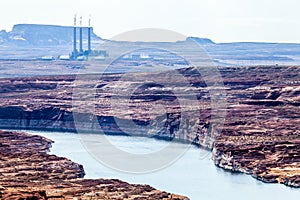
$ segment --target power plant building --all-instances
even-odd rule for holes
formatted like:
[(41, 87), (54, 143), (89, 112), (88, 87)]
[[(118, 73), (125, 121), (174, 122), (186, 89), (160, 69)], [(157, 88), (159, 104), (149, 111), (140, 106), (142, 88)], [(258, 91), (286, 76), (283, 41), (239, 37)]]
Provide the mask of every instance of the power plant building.
[[(74, 19), (73, 38), (73, 50), (70, 57), (73, 60), (77, 60), (75, 59), (80, 58), (81, 61), (83, 59), (81, 58), (85, 56), (87, 57), (89, 56), (92, 50), (91, 49), (91, 36), (92, 28), (90, 25), (90, 19), (89, 22), (89, 26), (87, 27), (83, 27), (82, 24), (82, 16), (80, 19), (80, 26), (76, 26), (76, 15)], [(84, 50), (83, 47), (83, 30), (87, 30), (87, 43), (88, 45), (87, 50)], [(78, 31), (79, 33), (79, 49), (77, 49), (77, 41)]]

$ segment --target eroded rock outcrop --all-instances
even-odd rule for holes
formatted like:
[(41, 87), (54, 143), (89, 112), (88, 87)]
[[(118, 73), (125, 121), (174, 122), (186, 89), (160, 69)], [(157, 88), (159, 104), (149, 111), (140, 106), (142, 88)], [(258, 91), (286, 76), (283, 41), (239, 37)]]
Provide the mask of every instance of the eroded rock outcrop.
[(164, 199), (188, 199), (185, 197), (157, 190), (150, 186), (146, 185), (129, 184), (119, 180), (114, 179), (110, 180), (102, 179), (91, 180), (83, 178), (85, 174), (83, 166), (73, 162), (67, 159), (47, 154), (51, 145), (52, 141), (40, 136), (36, 136), (18, 132), (0, 131), (0, 199), (7, 199), (11, 200), (16, 199), (90, 199)]
[[(223, 85), (218, 87), (206, 85), (207, 81), (217, 79), (214, 75), (203, 78), (196, 68), (187, 68), (174, 72), (141, 73), (131, 74), (129, 79), (124, 79), (122, 74), (92, 75), (86, 75), (82, 77), (68, 76), (0, 79), (1, 90), (0, 105), (0, 127), (7, 128), (13, 128), (46, 129), (68, 131), (102, 131), (108, 134), (123, 134), (127, 132), (150, 136), (191, 142), (204, 146), (213, 150), (213, 159), (217, 166), (234, 171), (246, 172), (257, 178), (266, 182), (276, 182), (300, 188), (299, 177), (299, 164), (300, 108), (300, 68), (295, 66), (261, 66), (259, 67), (233, 67), (219, 68)], [(214, 113), (217, 117), (219, 112), (213, 113), (211, 91), (225, 91), (224, 99), (226, 106), (222, 105), (217, 109), (225, 111), (225, 116), (211, 118)], [(154, 133), (144, 132), (142, 128), (137, 129), (133, 126), (120, 127), (120, 122), (125, 125), (132, 121), (139, 126), (161, 127), (160, 131)], [(183, 84), (182, 76), (189, 84)], [(152, 82), (154, 76), (158, 83)], [(174, 82), (170, 87), (170, 79)], [(190, 116), (182, 120), (185, 115)], [(174, 77), (179, 74), (178, 78)]]

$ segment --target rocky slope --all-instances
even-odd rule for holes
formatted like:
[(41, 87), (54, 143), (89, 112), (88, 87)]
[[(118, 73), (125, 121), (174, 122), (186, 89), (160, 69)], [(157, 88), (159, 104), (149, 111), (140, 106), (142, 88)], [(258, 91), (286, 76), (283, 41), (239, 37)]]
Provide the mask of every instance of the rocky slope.
[[(42, 129), (69, 131), (102, 131), (107, 134), (121, 134), (132, 133), (174, 140), (188, 141), (212, 149), (214, 162), (219, 166), (232, 171), (238, 171), (248, 173), (257, 178), (266, 182), (276, 182), (300, 188), (299, 136), (300, 124), (300, 67), (261, 66), (259, 67), (237, 67), (219, 68), (223, 85), (217, 87), (206, 83), (218, 78), (213, 74), (209, 77), (201, 76), (195, 68), (190, 68), (168, 72), (131, 74), (127, 79), (121, 74), (99, 76), (95, 75), (87, 75), (82, 77), (68, 76), (0, 79), (0, 128)], [(160, 131), (154, 133), (150, 131), (144, 132), (143, 127), (148, 126), (153, 127), (161, 127)], [(225, 101), (226, 105), (221, 104), (215, 108), (212, 102), (219, 98)], [(217, 98), (210, 95), (215, 91), (215, 96), (222, 91), (226, 93)], [(136, 126), (128, 126), (132, 121), (141, 128), (137, 129)], [(189, 84), (185, 86), (182, 76)]]
[[(232, 74), (231, 81), (235, 81), (246, 80), (242, 84), (225, 83), (234, 91), (227, 91), (228, 95), (229, 107), (224, 128), (221, 135), (215, 143), (213, 150), (213, 158), (216, 164), (219, 166), (232, 171), (238, 171), (248, 173), (262, 181), (274, 183), (281, 183), (295, 187), (300, 187), (300, 142), (299, 138), (300, 130), (300, 74), (299, 67), (281, 67), (267, 68), (259, 67), (257, 68), (250, 68), (247, 73)], [(256, 72), (255, 74), (250, 72)]]
[(0, 131), (0, 199), (7, 199), (11, 200), (16, 199), (56, 199), (54, 200), (63, 199), (151, 199), (155, 200), (160, 199), (188, 199), (185, 197), (157, 190), (147, 185), (133, 185), (116, 179), (111, 180), (99, 179), (95, 180), (83, 179), (85, 173), (82, 165), (77, 164), (67, 159), (47, 154), (52, 142), (44, 137), (31, 135), (24, 133), (16, 132)]

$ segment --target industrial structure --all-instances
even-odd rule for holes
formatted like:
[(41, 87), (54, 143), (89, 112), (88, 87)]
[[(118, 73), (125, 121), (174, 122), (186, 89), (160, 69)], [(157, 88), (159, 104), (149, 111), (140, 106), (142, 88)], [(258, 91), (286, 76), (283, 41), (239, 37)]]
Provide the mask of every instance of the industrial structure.
[[(76, 14), (74, 18), (73, 37), (73, 51), (70, 56), (70, 59), (74, 60), (78, 60), (87, 59), (87, 58), (90, 54), (92, 50), (91, 47), (91, 34), (92, 28), (90, 24), (91, 20), (89, 19), (88, 27), (83, 27), (82, 24), (82, 17), (80, 17), (80, 26), (77, 26), (77, 18)], [(87, 50), (84, 50), (83, 47), (83, 29), (87, 29), (87, 35), (88, 45)], [(77, 49), (77, 30), (79, 30), (79, 49)]]
[[(91, 25), (91, 20), (89, 17), (88, 26), (83, 26), (82, 19), (82, 17), (80, 17), (80, 23), (78, 27), (77, 24), (77, 16), (76, 14), (74, 18), (73, 35), (73, 49), (71, 53), (67, 55), (61, 55), (57, 57), (51, 56), (44, 56), (40, 58), (37, 59), (46, 61), (57, 60), (65, 60), (63, 61), (74, 60), (83, 61), (87, 60), (91, 58), (94, 60), (104, 60), (107, 56), (108, 58), (108, 53), (104, 50), (92, 50), (92, 31), (93, 29)], [(87, 48), (84, 48), (84, 42), (83, 38), (87, 38)]]

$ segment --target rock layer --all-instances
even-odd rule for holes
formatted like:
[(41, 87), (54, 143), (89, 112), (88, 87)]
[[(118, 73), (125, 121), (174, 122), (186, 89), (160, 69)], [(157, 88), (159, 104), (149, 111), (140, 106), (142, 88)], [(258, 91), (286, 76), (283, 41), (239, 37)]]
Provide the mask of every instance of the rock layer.
[[(0, 106), (0, 127), (5, 128), (43, 129), (67, 131), (101, 131), (107, 134), (121, 134), (132, 133), (154, 137), (187, 141), (212, 149), (215, 164), (228, 170), (248, 173), (257, 178), (266, 182), (277, 182), (296, 187), (300, 187), (299, 137), (300, 133), (300, 67), (292, 66), (262, 66), (258, 67), (233, 67), (219, 68), (222, 85), (217, 87), (206, 83), (214, 81), (217, 76), (213, 73), (208, 77), (198, 72), (210, 71), (210, 68), (198, 70), (194, 68), (187, 68), (176, 71), (149, 73), (127, 74), (124, 79), (124, 74), (43, 77), (4, 79), (0, 80), (1, 101)], [(212, 91), (223, 91), (226, 95), (219, 97), (224, 99), (227, 105), (220, 105), (217, 109), (212, 107), (213, 95)], [(154, 133), (134, 126), (125, 126), (133, 123), (139, 127), (160, 127), (159, 131)], [(226, 116), (218, 115), (220, 111), (226, 111)], [(185, 85), (182, 76), (189, 84)], [(170, 79), (174, 82), (170, 87)]]
[(146, 185), (129, 184), (119, 180), (114, 179), (110, 180), (100, 179), (93, 180), (83, 179), (85, 173), (82, 165), (77, 164), (67, 159), (47, 154), (51, 145), (52, 141), (40, 136), (36, 136), (18, 132), (0, 131), (0, 199), (73, 199), (162, 199), (188, 199), (185, 197), (157, 190), (150, 186)]

